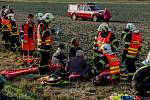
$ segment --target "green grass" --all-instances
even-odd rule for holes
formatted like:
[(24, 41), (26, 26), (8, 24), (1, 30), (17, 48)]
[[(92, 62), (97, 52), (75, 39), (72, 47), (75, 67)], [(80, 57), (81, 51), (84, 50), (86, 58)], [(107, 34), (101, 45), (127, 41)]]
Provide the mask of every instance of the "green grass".
[[(6, 95), (15, 96), (20, 99), (24, 99), (23, 98), (27, 99), (38, 100), (39, 97), (51, 100), (64, 100), (62, 99), (75, 100), (73, 99), (81, 100), (85, 99), (92, 100), (100, 99), (110, 96), (113, 92), (122, 93), (127, 93), (131, 95), (134, 95), (135, 91), (133, 91), (129, 85), (127, 85), (119, 83), (119, 85), (115, 86), (97, 87), (93, 86), (93, 84), (89, 82), (83, 83), (79, 83), (71, 84), (68, 86), (60, 88), (60, 87), (43, 86), (34, 80), (33, 81), (31, 77), (32, 76), (29, 75), (25, 76), (18, 77), (13, 81), (7, 82), (3, 92)], [(39, 12), (50, 12), (54, 14), (55, 18), (55, 22), (50, 24), (53, 25), (59, 25), (63, 31), (64, 34), (62, 34), (57, 37), (59, 41), (57, 42), (60, 43), (64, 43), (66, 47), (65, 51), (66, 55), (69, 50), (70, 46), (69, 42), (73, 37), (77, 37), (80, 41), (81, 46), (86, 53), (88, 57), (90, 62), (92, 62), (91, 57), (92, 59), (94, 37), (97, 29), (100, 23), (100, 22), (85, 21), (81, 20), (74, 21), (69, 18), (66, 16), (68, 3), (44, 3), (46, 2), (41, 3), (35, 2), (36, 3), (8, 2), (0, 2), (0, 6), (9, 4), (15, 10), (17, 23), (18, 23), (20, 27), (26, 20), (28, 14), (31, 13), (35, 14)], [(150, 39), (149, 35), (150, 29), (150, 4), (134, 4), (106, 3), (102, 2), (104, 3), (96, 3), (103, 9), (106, 7), (111, 11), (112, 17), (110, 25), (113, 31), (120, 43), (120, 46), (117, 52), (117, 55), (120, 56), (123, 47), (122, 42), (120, 38), (120, 32), (124, 29), (127, 22), (135, 22), (136, 26), (143, 32), (143, 40), (142, 49), (140, 53), (140, 61), (144, 60), (147, 54), (147, 53), (150, 49), (150, 43), (149, 39)], [(0, 41), (1, 46), (0, 47), (0, 64), (1, 68), (0, 69), (2, 69), (23, 68), (22, 63), (20, 55), (4, 50), (3, 42)], [(53, 47), (57, 47), (55, 43)], [(139, 67), (140, 63), (138, 63)]]

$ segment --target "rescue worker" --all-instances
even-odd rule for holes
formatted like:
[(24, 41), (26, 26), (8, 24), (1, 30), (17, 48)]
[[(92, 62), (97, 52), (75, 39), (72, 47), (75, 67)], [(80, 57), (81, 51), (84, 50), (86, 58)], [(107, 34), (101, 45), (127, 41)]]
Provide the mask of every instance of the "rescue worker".
[(10, 48), (10, 40), (11, 30), (12, 32), (11, 27), (11, 23), (9, 19), (8, 20), (8, 16), (4, 16), (3, 18), (2, 16), (2, 38), (5, 42), (5, 48), (8, 49)]
[(2, 32), (2, 18), (0, 16), (0, 35)]
[(149, 100), (150, 98), (150, 50), (147, 56), (146, 61), (145, 59), (142, 63), (144, 64), (144, 66), (138, 69), (135, 73), (132, 80), (132, 87), (136, 90), (137, 94), (136, 92), (136, 96), (135, 100)]
[(27, 22), (24, 23), (22, 27), (23, 35), (22, 51), (23, 53), (23, 59), (25, 63), (25, 64), (30, 65), (31, 65), (31, 64), (33, 61), (33, 55), (34, 47), (35, 37), (36, 29), (36, 25), (33, 21), (34, 16), (31, 14), (30, 15), (29, 13)]
[(131, 81), (134, 73), (136, 70), (135, 62), (139, 60), (139, 53), (141, 49), (142, 37), (142, 33), (137, 29), (133, 23), (128, 23), (126, 26), (126, 30), (128, 30), (128, 32), (127, 33), (122, 35), (123, 39), (125, 43), (123, 52), (122, 57), (122, 62), (125, 62), (126, 67), (128, 71), (128, 81)]
[(93, 58), (95, 66), (99, 66), (96, 64), (98, 63), (100, 59), (99, 59), (103, 52), (102, 47), (103, 44), (105, 43), (110, 44), (111, 48), (111, 49), (114, 53), (116, 51), (118, 46), (119, 46), (119, 42), (117, 40), (115, 35), (111, 32), (107, 23), (104, 23), (100, 24), (100, 25), (98, 29), (97, 36), (95, 38), (95, 43), (94, 41), (95, 46), (94, 59)]
[(4, 12), (6, 8), (5, 4), (4, 7), (3, 5), (0, 13), (1, 18), (2, 17), (4, 17)]
[(99, 60), (95, 69), (96, 70), (95, 73), (96, 76), (94, 80), (93, 81), (94, 84), (97, 85), (107, 85), (105, 84), (111, 83), (115, 80), (119, 79), (120, 73), (120, 64), (119, 60), (117, 56), (114, 52), (113, 53), (109, 44), (103, 44), (102, 49), (103, 49), (103, 53)]
[(9, 13), (11, 14), (8, 14), (8, 19), (10, 19), (11, 25), (11, 31), (10, 44), (10, 48), (12, 51), (16, 51), (18, 48), (20, 52), (21, 50), (21, 44), (19, 40), (19, 33), (18, 28), (16, 22), (14, 18), (14, 14), (13, 13)]
[(38, 47), (41, 55), (40, 62), (39, 71), (40, 75), (45, 75), (49, 73), (49, 67), (50, 51), (52, 43), (52, 37), (49, 30), (49, 26), (50, 20), (49, 21), (50, 17), (49, 14), (45, 14), (42, 18), (43, 19), (42, 21), (38, 26), (37, 41), (38, 39)]
[(45, 15), (43, 13), (39, 13), (37, 14), (38, 20), (38, 25), (41, 23), (42, 19), (42, 17)]

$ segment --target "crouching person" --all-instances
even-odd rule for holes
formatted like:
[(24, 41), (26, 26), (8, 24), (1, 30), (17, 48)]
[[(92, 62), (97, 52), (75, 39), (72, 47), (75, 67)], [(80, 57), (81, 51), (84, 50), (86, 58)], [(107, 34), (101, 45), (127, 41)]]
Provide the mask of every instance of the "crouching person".
[(96, 69), (95, 73), (96, 77), (93, 79), (93, 83), (96, 85), (106, 85), (110, 83), (112, 84), (115, 80), (118, 80), (120, 75), (119, 76), (120, 72), (120, 63), (118, 58), (116, 54), (113, 53), (109, 44), (105, 44), (101, 47), (103, 48), (103, 53), (99, 60), (99, 61), (95, 69)]
[(80, 50), (77, 50), (75, 57), (72, 58), (70, 62), (69, 70), (70, 74), (69, 79), (76, 79), (74, 80), (79, 79), (90, 79), (88, 78), (92, 77), (92, 73), (90, 69), (91, 69), (89, 65), (87, 63), (84, 57), (84, 51)]
[(64, 53), (64, 47), (65, 49), (64, 45), (60, 44), (58, 48), (54, 54), (53, 53), (51, 64), (50, 70), (51, 72), (49, 81), (50, 80), (51, 81), (55, 81), (60, 79), (60, 76), (61, 78), (65, 76), (62, 76), (62, 72), (63, 74), (65, 72), (65, 68), (67, 60), (67, 58)]
[(150, 100), (150, 50), (147, 57), (147, 59), (142, 62), (144, 65), (144, 66), (137, 70), (134, 75), (132, 81), (132, 86), (136, 91), (137, 92), (135, 100)]

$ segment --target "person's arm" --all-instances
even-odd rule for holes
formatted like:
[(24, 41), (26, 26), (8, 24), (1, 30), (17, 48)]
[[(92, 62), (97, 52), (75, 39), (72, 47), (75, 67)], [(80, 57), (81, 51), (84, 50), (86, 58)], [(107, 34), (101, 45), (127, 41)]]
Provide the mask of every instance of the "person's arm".
[(111, 48), (113, 52), (117, 50), (119, 45), (119, 43), (115, 35), (113, 33), (110, 37), (110, 42), (109, 40)]

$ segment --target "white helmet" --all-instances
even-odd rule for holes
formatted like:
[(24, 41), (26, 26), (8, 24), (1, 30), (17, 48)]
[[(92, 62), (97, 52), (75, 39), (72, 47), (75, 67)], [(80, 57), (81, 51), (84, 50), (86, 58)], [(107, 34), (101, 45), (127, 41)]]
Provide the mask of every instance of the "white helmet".
[(14, 21), (15, 19), (14, 20), (14, 15), (15, 14), (11, 13), (7, 15), (8, 19), (9, 19)]
[(77, 50), (76, 55), (76, 56), (80, 57), (84, 56), (84, 51), (82, 50)]
[(136, 27), (133, 23), (129, 23), (126, 25), (126, 29), (128, 29), (130, 31), (137, 33), (139, 33), (139, 29), (138, 31)]
[(110, 54), (114, 54), (111, 49), (110, 45), (108, 44), (103, 44), (102, 49), (104, 54), (105, 53)]
[(145, 59), (142, 63), (145, 65), (150, 65), (150, 52), (149, 50), (146, 60)]
[(105, 31), (105, 32), (109, 31), (109, 27), (107, 23), (103, 23), (99, 25), (98, 31)]
[(50, 13), (47, 13), (41, 18), (47, 22), (49, 22), (53, 20), (54, 20), (54, 16)]
[(39, 13), (37, 14), (38, 20), (42, 20), (42, 18), (44, 14), (43, 13)]

